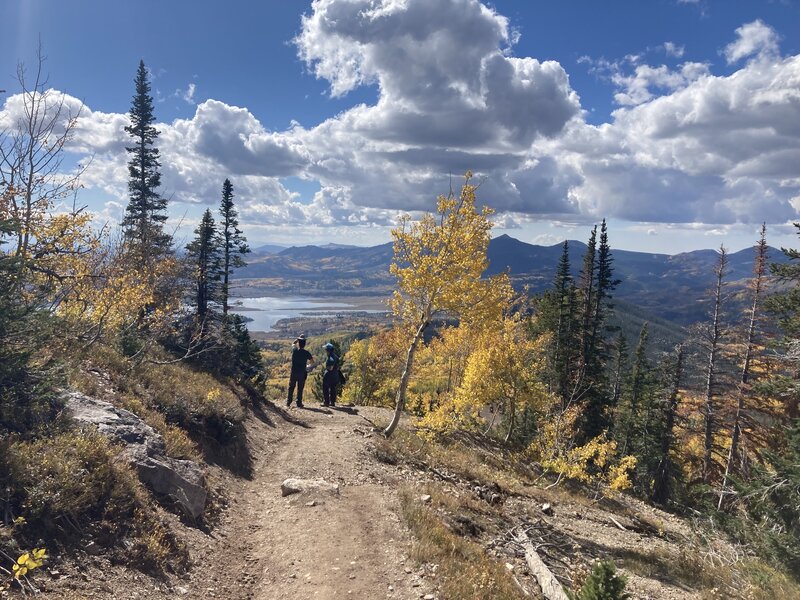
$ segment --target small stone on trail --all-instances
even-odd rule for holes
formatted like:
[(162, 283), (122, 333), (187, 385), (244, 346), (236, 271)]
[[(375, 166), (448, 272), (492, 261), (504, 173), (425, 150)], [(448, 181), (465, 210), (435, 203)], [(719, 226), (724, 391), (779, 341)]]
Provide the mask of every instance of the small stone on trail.
[(292, 494), (312, 491), (315, 492), (328, 493), (334, 495), (339, 495), (339, 484), (333, 484), (321, 479), (305, 479), (287, 478), (281, 485), (281, 490), (282, 496), (287, 496)]
[(541, 511), (545, 514), (549, 516), (551, 516), (555, 513), (550, 503), (544, 503), (543, 505), (542, 503)]
[(505, 563), (505, 565), (506, 569), (510, 572), (513, 572), (515, 567), (514, 566), (513, 564), (509, 563)]
[(306, 503), (305, 506), (309, 507), (313, 507), (316, 506), (316, 501), (314, 500), (311, 501)]
[(421, 496), (420, 499), (423, 503), (430, 503), (432, 500), (432, 496), (427, 494)]
[(427, 594), (423, 596), (423, 600), (435, 600), (435, 596), (432, 594)]

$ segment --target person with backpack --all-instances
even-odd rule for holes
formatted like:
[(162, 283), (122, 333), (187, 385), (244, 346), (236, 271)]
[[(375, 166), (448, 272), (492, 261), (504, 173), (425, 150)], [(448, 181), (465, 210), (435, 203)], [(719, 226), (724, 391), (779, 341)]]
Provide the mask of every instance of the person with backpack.
[(293, 343), (293, 347), (291, 361), (291, 367), (288, 392), (287, 407), (291, 406), (293, 398), (295, 387), (297, 388), (297, 400), (296, 405), (299, 409), (304, 407), (302, 400), (303, 392), (308, 373), (314, 366), (314, 360), (312, 355), (309, 351), (305, 349), (306, 340), (304, 335), (300, 335)]
[(334, 352), (334, 345), (329, 342), (324, 346), (327, 353), (327, 357), (325, 363), (325, 370), (323, 376), (322, 386), (323, 394), (323, 406), (335, 407), (336, 403), (336, 397), (340, 374), (339, 369), (340, 358)]

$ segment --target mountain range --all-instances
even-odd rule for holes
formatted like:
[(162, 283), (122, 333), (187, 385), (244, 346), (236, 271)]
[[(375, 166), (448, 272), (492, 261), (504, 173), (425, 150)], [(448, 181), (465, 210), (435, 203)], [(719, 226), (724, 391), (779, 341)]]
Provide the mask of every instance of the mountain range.
[[(272, 252), (262, 246), (248, 258), (248, 265), (237, 271), (236, 276), (245, 289), (256, 290), (263, 295), (278, 294), (349, 296), (388, 295), (395, 282), (388, 269), (393, 256), (392, 243), (377, 246), (365, 247), (335, 245), (291, 247)], [(700, 250), (671, 255), (612, 249), (614, 276), (621, 281), (614, 293), (615, 298), (640, 307), (651, 314), (680, 325), (686, 325), (703, 319), (708, 311), (709, 289), (714, 285), (714, 269), (719, 256), (716, 250)], [(491, 240), (488, 250), (489, 265), (487, 276), (508, 271), (516, 288), (528, 287), (534, 293), (542, 292), (551, 285), (562, 250), (562, 244), (543, 246), (523, 242), (507, 235), (501, 235)], [(754, 249), (746, 249), (729, 255), (727, 282), (729, 294), (733, 301), (729, 306), (733, 311), (740, 311), (744, 305), (737, 300), (752, 273)], [(573, 275), (577, 278), (587, 244), (571, 240), (568, 244)], [(770, 261), (783, 262), (787, 259), (779, 250), (770, 248)]]

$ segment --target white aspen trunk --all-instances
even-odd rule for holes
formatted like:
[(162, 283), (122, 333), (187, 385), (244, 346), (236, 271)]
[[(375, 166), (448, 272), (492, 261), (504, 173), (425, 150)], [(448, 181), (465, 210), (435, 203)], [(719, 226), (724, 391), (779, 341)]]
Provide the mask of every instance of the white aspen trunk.
[(398, 425), (404, 409), (405, 397), (409, 381), (415, 353), (419, 342), (422, 338), (425, 330), (429, 323), (429, 319), (425, 317), (419, 326), (408, 350), (404, 370), (402, 374), (396, 398), (396, 404), (394, 413), (391, 422), (384, 431), (385, 437), (390, 437)]

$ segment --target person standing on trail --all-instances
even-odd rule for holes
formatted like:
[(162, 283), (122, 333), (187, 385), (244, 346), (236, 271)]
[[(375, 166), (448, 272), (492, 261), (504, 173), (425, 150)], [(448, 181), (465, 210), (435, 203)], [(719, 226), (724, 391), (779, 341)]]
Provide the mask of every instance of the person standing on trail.
[(334, 345), (329, 342), (324, 346), (327, 353), (327, 357), (325, 363), (325, 371), (323, 375), (322, 389), (323, 391), (323, 406), (335, 406), (337, 387), (339, 380), (339, 365), (340, 359), (334, 352)]
[(297, 400), (296, 404), (299, 409), (303, 407), (302, 397), (308, 371), (314, 367), (314, 361), (313, 357), (309, 351), (305, 349), (306, 340), (304, 335), (300, 335), (293, 343), (293, 347), (291, 361), (291, 368), (288, 392), (287, 407), (291, 406), (296, 385), (297, 389)]

